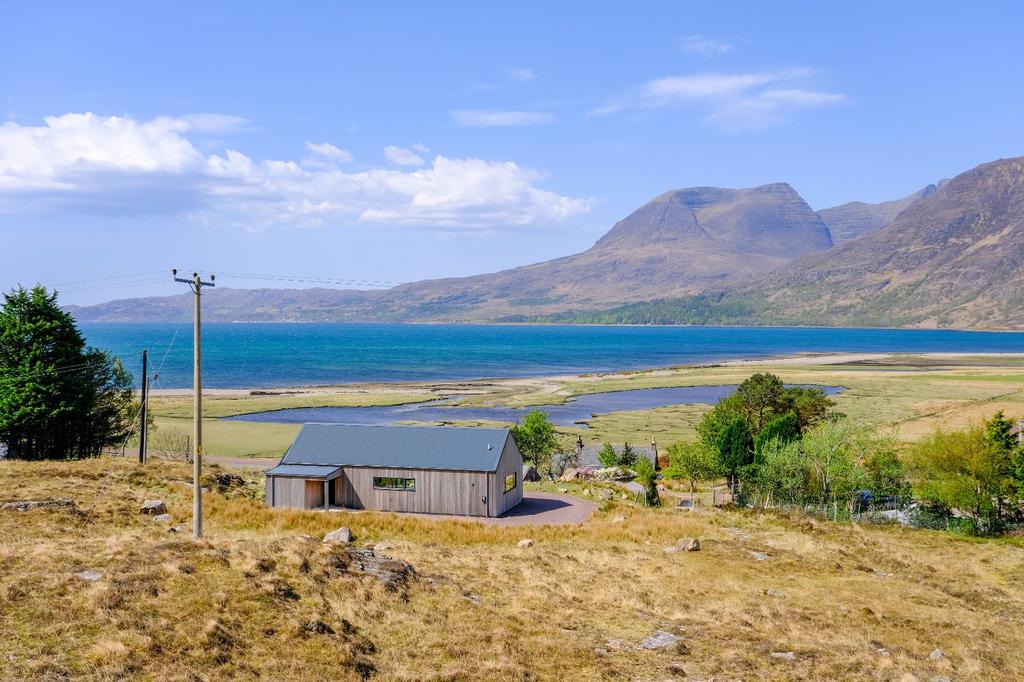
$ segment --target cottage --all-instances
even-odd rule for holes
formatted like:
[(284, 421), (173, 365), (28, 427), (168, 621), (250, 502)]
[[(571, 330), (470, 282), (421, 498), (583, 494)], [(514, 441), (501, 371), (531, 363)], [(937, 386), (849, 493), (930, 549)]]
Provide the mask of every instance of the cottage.
[(311, 509), (337, 507), (343, 508), (492, 517), (503, 514), (522, 501), (522, 457), (508, 429), (398, 426), (372, 426), (311, 423), (304, 426), (277, 466), (266, 472), (266, 501), (270, 507)]

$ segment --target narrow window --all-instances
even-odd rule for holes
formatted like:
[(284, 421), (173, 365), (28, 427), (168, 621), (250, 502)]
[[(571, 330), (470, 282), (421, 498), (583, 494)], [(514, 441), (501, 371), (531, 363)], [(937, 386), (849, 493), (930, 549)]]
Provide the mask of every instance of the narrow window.
[(411, 478), (389, 477), (373, 477), (373, 487), (379, 489), (415, 491), (415, 479)]
[(512, 491), (516, 488), (517, 482), (517, 474), (514, 472), (505, 477), (504, 482), (504, 493), (508, 493)]

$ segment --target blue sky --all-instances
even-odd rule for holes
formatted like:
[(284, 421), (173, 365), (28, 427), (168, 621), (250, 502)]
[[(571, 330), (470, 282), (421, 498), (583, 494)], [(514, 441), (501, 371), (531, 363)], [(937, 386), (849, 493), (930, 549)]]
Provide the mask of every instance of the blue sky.
[(282, 286), (287, 282), (230, 276), (245, 273), (388, 282), (480, 273), (584, 250), (617, 220), (664, 190), (695, 185), (742, 187), (786, 180), (816, 209), (854, 200), (879, 201), (899, 197), (985, 161), (1024, 154), (1024, 4), (1014, 2), (684, 3), (207, 3), (13, 3), (4, 4), (0, 42), (0, 287), (38, 282), (60, 286), (69, 304), (179, 291), (151, 275), (173, 267), (219, 271), (222, 286)]

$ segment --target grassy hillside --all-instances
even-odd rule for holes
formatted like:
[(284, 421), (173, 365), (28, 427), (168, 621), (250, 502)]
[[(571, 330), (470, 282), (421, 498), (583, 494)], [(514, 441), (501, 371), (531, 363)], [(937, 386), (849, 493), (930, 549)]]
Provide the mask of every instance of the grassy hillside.
[[(439, 680), (752, 679), (1015, 679), (1024, 665), (1024, 550), (1019, 539), (981, 541), (889, 527), (839, 525), (756, 513), (650, 511), (614, 503), (582, 527), (507, 528), (370, 513), (272, 512), (244, 493), (207, 495), (207, 539), (198, 543), (137, 512), (143, 498), (163, 497), (176, 520), (187, 522), (190, 506), (187, 466), (156, 462), (144, 468), (116, 459), (66, 463), (0, 463), (0, 496), (5, 500), (70, 496), (82, 514), (64, 510), (0, 511), (0, 679), (222, 679), (226, 678)], [(352, 528), (358, 544), (387, 542), (384, 553), (414, 566), (416, 575), (390, 589), (351, 560), (346, 549), (321, 545), (321, 534), (343, 524)], [(682, 636), (682, 644), (658, 651), (637, 650), (638, 643), (659, 629)], [(700, 537), (702, 551), (666, 553), (662, 550), (681, 537)], [(101, 574), (93, 583), (75, 575), (83, 569)], [(516, 546), (526, 536), (536, 541), (530, 549)], [(792, 651), (793, 660), (771, 656)]]

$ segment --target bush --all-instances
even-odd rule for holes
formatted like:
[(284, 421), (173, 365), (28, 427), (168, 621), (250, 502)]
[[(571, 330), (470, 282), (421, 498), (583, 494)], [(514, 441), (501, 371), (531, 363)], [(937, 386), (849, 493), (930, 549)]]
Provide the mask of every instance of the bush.
[(599, 469), (594, 472), (594, 479), (600, 481), (628, 481), (636, 478), (637, 474), (635, 471), (625, 467), (615, 466)]
[(606, 442), (598, 454), (598, 459), (603, 467), (608, 468), (617, 466), (619, 462), (618, 455), (611, 443)]

